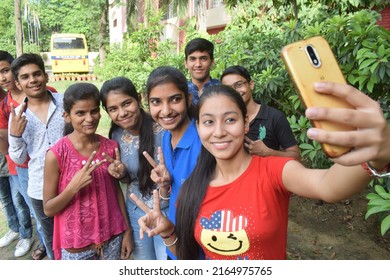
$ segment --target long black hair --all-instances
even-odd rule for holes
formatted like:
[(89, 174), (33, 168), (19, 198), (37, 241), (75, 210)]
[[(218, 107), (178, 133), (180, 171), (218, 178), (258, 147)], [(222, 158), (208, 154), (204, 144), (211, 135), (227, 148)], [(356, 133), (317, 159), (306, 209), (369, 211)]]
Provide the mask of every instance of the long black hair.
[[(154, 124), (153, 120), (150, 115), (151, 114), (146, 113), (140, 105), (140, 97), (136, 90), (134, 85), (130, 79), (123, 77), (117, 77), (103, 83), (100, 92), (101, 99), (103, 108), (107, 111), (106, 104), (108, 95), (110, 91), (118, 91), (133, 98), (138, 102), (141, 114), (139, 129), (140, 136), (139, 137), (139, 147), (138, 151), (139, 167), (137, 173), (141, 194), (144, 196), (151, 194), (154, 188), (154, 183), (150, 177), (151, 171), (153, 168), (143, 155), (143, 151), (149, 152), (149, 155), (153, 156), (155, 151), (155, 138), (153, 126)], [(120, 126), (111, 121), (111, 126), (109, 132), (109, 138), (112, 138), (112, 132)]]
[[(97, 106), (100, 106), (100, 101), (99, 92), (98, 88), (94, 85), (90, 83), (75, 83), (67, 88), (64, 94), (63, 103), (64, 111), (69, 114), (74, 104), (78, 101), (82, 100), (86, 100), (93, 99)], [(71, 123), (66, 123), (64, 129), (64, 136), (69, 134), (73, 132), (73, 127)]]
[[(193, 172), (187, 180), (182, 185), (177, 201), (176, 224), (176, 234), (178, 238), (176, 249), (178, 259), (199, 259), (199, 246), (194, 236), (195, 224), (201, 204), (205, 196), (216, 167), (216, 160), (212, 154), (202, 146), (200, 154)], [(211, 97), (220, 95), (228, 97), (238, 106), (245, 121), (247, 113), (247, 108), (241, 96), (233, 88), (223, 85), (206, 87), (200, 98), (199, 105), (199, 111), (206, 100)], [(196, 115), (197, 121), (199, 121), (199, 115)]]

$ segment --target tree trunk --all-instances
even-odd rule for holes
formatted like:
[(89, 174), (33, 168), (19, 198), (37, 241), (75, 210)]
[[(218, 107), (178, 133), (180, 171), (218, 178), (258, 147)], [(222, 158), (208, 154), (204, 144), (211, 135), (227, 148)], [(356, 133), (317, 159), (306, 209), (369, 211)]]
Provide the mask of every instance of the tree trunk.
[(198, 0), (196, 1), (197, 9), (197, 21), (196, 25), (197, 27), (197, 31), (203, 32), (207, 32), (207, 9), (206, 0)]
[(21, 0), (14, 0), (15, 12), (14, 17), (16, 32), (16, 56), (20, 56), (23, 52), (23, 41), (22, 32), (21, 13)]
[(103, 7), (102, 8), (101, 18), (100, 20), (101, 24), (100, 31), (100, 39), (99, 52), (101, 66), (103, 64), (106, 58), (106, 49), (107, 33), (107, 29), (108, 9), (109, 5), (108, 0), (106, 0)]

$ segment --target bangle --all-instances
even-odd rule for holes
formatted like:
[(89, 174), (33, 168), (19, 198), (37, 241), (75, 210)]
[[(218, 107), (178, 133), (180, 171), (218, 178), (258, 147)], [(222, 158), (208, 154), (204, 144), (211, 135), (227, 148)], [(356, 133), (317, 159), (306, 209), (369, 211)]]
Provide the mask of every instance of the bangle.
[[(158, 191), (160, 199), (165, 200), (170, 200), (170, 197), (163, 197), (161, 194), (161, 187), (156, 188), (158, 189)], [(172, 193), (171, 192), (171, 186), (169, 186), (168, 194)]]
[(175, 234), (175, 226), (174, 229), (172, 233), (166, 236), (159, 235), (163, 238), (161, 239), (167, 239), (171, 237)]
[(11, 137), (18, 138), (22, 138), (22, 135), (18, 136), (11, 134), (10, 135)]
[(164, 240), (163, 241), (163, 242), (166, 247), (170, 247), (176, 244), (178, 240), (178, 237), (176, 237), (174, 241), (170, 244), (166, 244)]
[(368, 163), (370, 162), (364, 162), (361, 164), (362, 168), (371, 176), (374, 177), (381, 177), (379, 178), (390, 176), (390, 163), (387, 164), (383, 169), (379, 171), (377, 170)]

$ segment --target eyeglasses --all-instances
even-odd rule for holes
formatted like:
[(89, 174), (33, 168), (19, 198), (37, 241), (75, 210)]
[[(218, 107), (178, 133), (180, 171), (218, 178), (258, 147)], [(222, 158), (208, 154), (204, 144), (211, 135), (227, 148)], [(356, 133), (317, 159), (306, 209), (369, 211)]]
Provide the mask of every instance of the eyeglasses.
[(232, 85), (232, 89), (233, 88), (236, 90), (242, 88), (246, 83), (247, 85), (248, 81), (239, 81), (235, 83)]

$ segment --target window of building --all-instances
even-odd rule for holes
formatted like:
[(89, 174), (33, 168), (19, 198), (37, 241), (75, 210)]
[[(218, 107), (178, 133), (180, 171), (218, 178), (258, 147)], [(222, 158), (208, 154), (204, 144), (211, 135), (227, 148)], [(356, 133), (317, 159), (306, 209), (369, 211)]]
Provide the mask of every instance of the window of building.
[(211, 0), (210, 3), (211, 1), (210, 5), (211, 7), (209, 8), (214, 8), (219, 7), (224, 5), (224, 1), (222, 0)]

